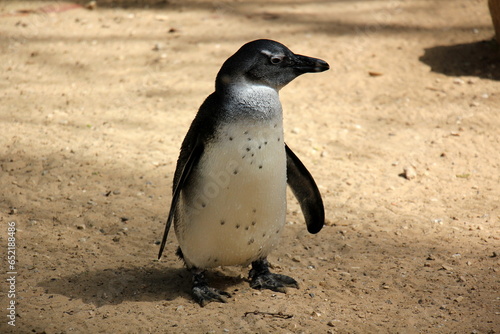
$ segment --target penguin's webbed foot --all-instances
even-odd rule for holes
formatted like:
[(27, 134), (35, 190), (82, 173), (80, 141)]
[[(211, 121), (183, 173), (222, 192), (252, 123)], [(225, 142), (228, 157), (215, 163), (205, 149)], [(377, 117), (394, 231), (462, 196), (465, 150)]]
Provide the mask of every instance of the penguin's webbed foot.
[(269, 289), (273, 291), (285, 293), (286, 291), (286, 287), (298, 288), (298, 284), (296, 280), (288, 276), (284, 275), (271, 273), (269, 270), (269, 264), (267, 259), (263, 259), (252, 262), (252, 269), (250, 270), (249, 277), (251, 279), (250, 286), (255, 289)]
[(203, 272), (198, 273), (193, 273), (193, 285), (192, 289), (193, 297), (198, 304), (203, 307), (209, 303), (214, 301), (218, 302), (227, 303), (227, 299), (231, 297), (230, 293), (213, 288), (209, 287), (207, 281), (205, 280)]

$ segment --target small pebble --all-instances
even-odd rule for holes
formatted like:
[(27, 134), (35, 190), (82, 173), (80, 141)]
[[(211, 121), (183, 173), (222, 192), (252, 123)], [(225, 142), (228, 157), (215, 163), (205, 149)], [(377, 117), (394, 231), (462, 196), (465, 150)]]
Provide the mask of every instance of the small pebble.
[(370, 71), (368, 72), (369, 76), (374, 77), (382, 76), (384, 74), (380, 72)]
[(415, 178), (417, 175), (417, 173), (414, 167), (410, 166), (407, 166), (403, 168), (403, 175), (406, 179), (410, 180)]
[(97, 8), (97, 1), (89, 1), (89, 2), (85, 4), (85, 8), (89, 10), (93, 10)]
[(337, 323), (340, 321), (338, 320), (331, 320), (329, 321), (328, 321), (327, 325), (331, 327), (335, 327), (335, 323)]
[(164, 48), (162, 43), (155, 43), (154, 47), (151, 49), (154, 51), (159, 51), (163, 49)]
[(156, 15), (155, 18), (156, 20), (161, 21), (166, 21), (170, 18), (166, 15)]
[(453, 268), (447, 265), (442, 265), (441, 268), (447, 271), (453, 271)]

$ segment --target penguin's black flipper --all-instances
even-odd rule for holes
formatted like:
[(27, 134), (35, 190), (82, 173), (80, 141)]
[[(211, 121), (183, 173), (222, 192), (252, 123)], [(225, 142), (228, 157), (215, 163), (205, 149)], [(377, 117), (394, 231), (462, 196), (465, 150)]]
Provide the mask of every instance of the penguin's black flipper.
[(287, 182), (298, 201), (306, 221), (308, 232), (314, 234), (319, 232), (323, 227), (325, 218), (323, 201), (317, 186), (312, 176), (304, 165), (288, 146), (285, 144), (287, 160)]
[(197, 141), (189, 155), (188, 159), (182, 168), (179, 179), (174, 189), (170, 209), (165, 228), (159, 252), (158, 259), (160, 259), (165, 246), (168, 234), (173, 221), (174, 216), (175, 208), (179, 199), (180, 193), (185, 184), (188, 179), (193, 168), (198, 162), (204, 150), (203, 144), (199, 141)]

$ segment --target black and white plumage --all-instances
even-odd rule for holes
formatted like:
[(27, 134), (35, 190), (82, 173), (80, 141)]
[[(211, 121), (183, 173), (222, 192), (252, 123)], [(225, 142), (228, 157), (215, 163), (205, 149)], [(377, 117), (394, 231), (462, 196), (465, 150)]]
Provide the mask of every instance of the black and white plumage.
[(159, 255), (161, 257), (172, 222), (180, 245), (179, 252), (187, 267), (193, 274), (193, 296), (202, 306), (211, 301), (225, 302), (229, 294), (209, 287), (203, 276), (204, 269), (221, 266), (253, 264), (250, 272), (251, 286), (258, 289), (265, 288), (283, 292), (286, 286), (298, 287), (297, 282), (291, 277), (270, 273), (266, 257), (277, 246), (280, 234), (285, 224), (286, 208), (286, 188), (287, 182), (299, 202), (310, 234), (319, 232), (324, 224), (324, 208), (320, 193), (311, 175), (297, 157), (284, 142), (282, 107), (279, 98), (279, 90), (299, 75), (309, 72), (321, 72), (329, 69), (329, 65), (322, 60), (295, 54), (282, 44), (269, 40), (257, 40), (246, 44), (224, 63), (216, 78), (216, 89), (201, 106), (182, 144), (173, 182), (173, 196)]

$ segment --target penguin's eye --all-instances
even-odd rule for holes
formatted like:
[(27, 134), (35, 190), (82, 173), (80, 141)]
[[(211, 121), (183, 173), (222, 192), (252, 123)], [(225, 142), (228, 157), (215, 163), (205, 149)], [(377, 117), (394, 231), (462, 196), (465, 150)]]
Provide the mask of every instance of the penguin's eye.
[(275, 65), (281, 63), (283, 61), (283, 57), (273, 56), (271, 57), (270, 58), (270, 62)]

